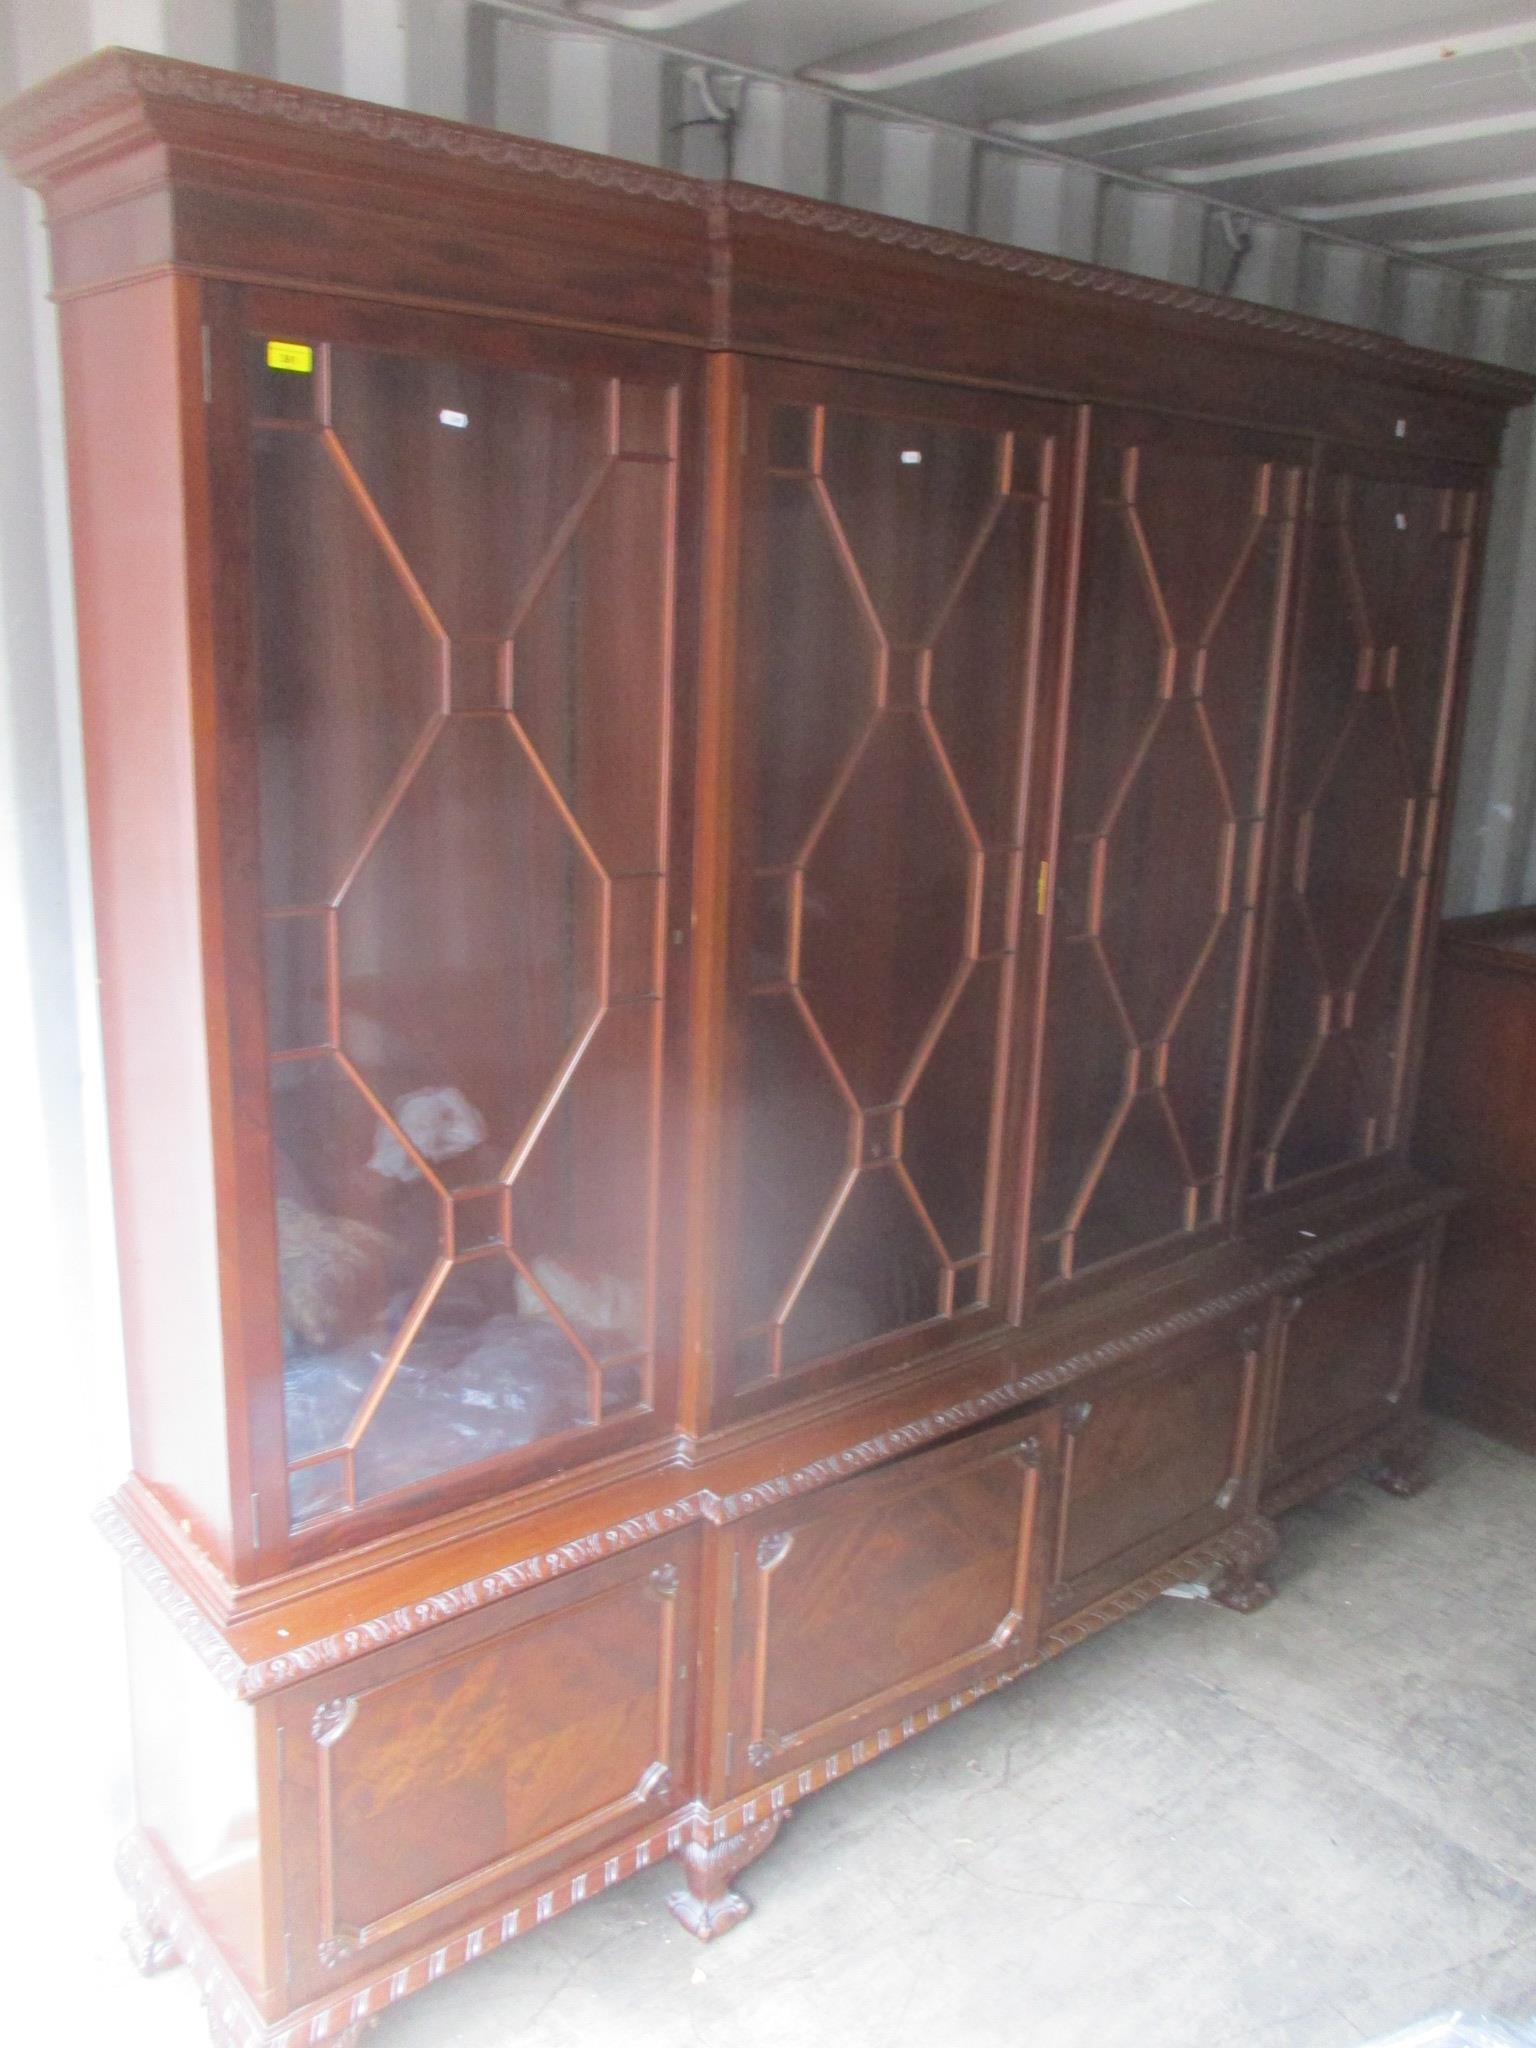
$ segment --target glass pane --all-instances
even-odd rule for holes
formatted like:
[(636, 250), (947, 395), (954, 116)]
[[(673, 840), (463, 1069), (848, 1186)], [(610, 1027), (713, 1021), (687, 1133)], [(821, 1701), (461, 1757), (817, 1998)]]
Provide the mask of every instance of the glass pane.
[(261, 693), (263, 889), (272, 909), (331, 901), (374, 814), (440, 711), (443, 698), (442, 639), (419, 607), (330, 444), (316, 434), (257, 433), (254, 451), (254, 539), (257, 651)]
[(862, 1173), (852, 1187), (785, 1325), (783, 1363), (792, 1367), (845, 1350), (942, 1314), (942, 1260), (896, 1172), (886, 1168)]
[(319, 346), (315, 421), (253, 429), (269, 1024), (292, 1510), (302, 1522), (636, 1410), (651, 1401), (662, 1017), (656, 961), (665, 866), (675, 400), (667, 388)]
[(338, 910), (343, 1047), (378, 1094), (388, 1102), (450, 1187), (480, 1184), (501, 1176), (597, 1017), (601, 984), (602, 877), (548, 791), (509, 719), (457, 717), (447, 720), (370, 850)]
[(605, 473), (613, 395), (608, 379), (543, 375), (472, 363), (333, 347), (329, 352), (330, 418), (342, 460), (351, 467), (445, 632), (457, 639), (504, 637), (538, 572), (564, 543), (564, 526)]
[(734, 1200), (727, 1234), (732, 1352), (742, 1384), (773, 1376), (985, 1302), (992, 1245), (995, 1160), (1015, 951), (1023, 769), (1048, 437), (844, 408), (801, 406), (770, 411), (766, 471), (751, 495), (743, 724), (746, 882), (739, 935)]
[(1105, 442), (1094, 456), (1066, 779), (1043, 1135), (1045, 1161), (1035, 1205), (1043, 1279), (1059, 1277), (1197, 1227), (1222, 1213), (1235, 1111), (1230, 1054), (1252, 942), (1253, 909), (1245, 882), (1256, 860), (1277, 677), (1279, 624), (1300, 493), (1297, 474), (1213, 436), (1202, 445), (1166, 444), (1154, 437)]

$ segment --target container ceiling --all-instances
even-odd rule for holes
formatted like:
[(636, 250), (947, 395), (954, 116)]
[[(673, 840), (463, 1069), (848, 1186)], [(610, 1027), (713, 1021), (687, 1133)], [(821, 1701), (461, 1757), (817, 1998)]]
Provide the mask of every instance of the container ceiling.
[(1154, 177), (1236, 204), (1275, 212), (1514, 281), (1536, 280), (1536, 4), (1440, 5), (1421, 0), (997, 0), (982, 8), (947, 0), (569, 0), (570, 15), (684, 43), (710, 58), (804, 77), (893, 106), (986, 129), (1111, 169)]

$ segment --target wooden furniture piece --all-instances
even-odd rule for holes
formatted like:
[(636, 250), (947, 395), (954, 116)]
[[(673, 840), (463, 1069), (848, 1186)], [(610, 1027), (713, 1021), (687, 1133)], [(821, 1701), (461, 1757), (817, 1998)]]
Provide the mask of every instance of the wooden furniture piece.
[(250, 2048), (342, 2039), (393, 2000), (665, 1855), (680, 1861), (679, 1916), (706, 1937), (747, 1910), (733, 1883), (803, 1797), (1191, 1577), (1239, 1609), (1263, 1599), (1274, 1513), (1358, 1468), (1401, 1490), (1419, 1481), (1421, 1343), (1447, 1196), (1404, 1157), (1482, 505), (1517, 376), (1299, 318), (731, 183), (723, 186), (119, 51), (18, 101), (0, 143), (48, 204), (64, 360), (99, 936), (136, 1470), (102, 1518), (129, 1570), (141, 1826), (124, 1855), (149, 1963), (180, 1955), (200, 1977), (218, 2038)]
[(1447, 921), (1441, 928), (1416, 1149), (1426, 1165), (1463, 1183), (1469, 1198), (1450, 1224), (1429, 1342), (1428, 1388), (1432, 1404), (1528, 1451), (1536, 1452), (1536, 1116), (1536, 908), (1525, 907)]

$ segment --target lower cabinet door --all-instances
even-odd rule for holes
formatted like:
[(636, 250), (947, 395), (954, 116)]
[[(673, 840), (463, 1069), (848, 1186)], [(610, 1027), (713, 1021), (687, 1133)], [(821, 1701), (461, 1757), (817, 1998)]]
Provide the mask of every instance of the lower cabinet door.
[(1160, 1352), (1063, 1412), (1061, 1473), (1051, 1560), (1049, 1610), (1055, 1621), (1155, 1569), (1241, 1513), (1254, 1494), (1263, 1333), (1256, 1325), (1218, 1330)]
[(1434, 1255), (1434, 1239), (1420, 1236), (1330, 1273), (1282, 1304), (1277, 1338), (1278, 1382), (1265, 1476), (1265, 1496), (1281, 1505), (1307, 1491), (1308, 1474), (1347, 1452), (1352, 1444), (1391, 1423), (1415, 1385), (1422, 1346), (1424, 1311)]
[(1020, 1667), (1030, 1657), (1040, 1628), (1036, 1520), (1054, 1444), (1054, 1418), (1036, 1416), (1000, 1426), (838, 1485), (733, 1530), (732, 1609), (722, 1792), (732, 1793), (816, 1761), (974, 1683)]
[(659, 1827), (688, 1794), (698, 1547), (692, 1531), (640, 1547), (300, 1686), (279, 1697), (283, 1853), (290, 1998), (312, 1997), (472, 1922), (557, 1876), (576, 1874), (611, 1848)]

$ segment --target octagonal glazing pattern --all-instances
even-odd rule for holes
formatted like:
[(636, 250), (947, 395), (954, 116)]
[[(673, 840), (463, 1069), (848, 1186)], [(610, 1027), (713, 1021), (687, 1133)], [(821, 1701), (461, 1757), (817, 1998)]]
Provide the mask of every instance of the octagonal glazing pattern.
[(987, 1305), (997, 1274), (998, 1151), (1007, 1077), (1018, 926), (1025, 776), (1043, 552), (1054, 459), (1050, 433), (859, 405), (766, 401), (749, 442), (746, 639), (742, 669), (741, 920), (734, 954), (732, 1196), (725, 1222), (723, 1346), (741, 1390)]
[(292, 1518), (307, 1524), (556, 1438), (579, 1441), (653, 1401), (659, 1097), (677, 393), (665, 385), (318, 343), (306, 405), (255, 357), (252, 508), (274, 1169)]
[(1313, 524), (1292, 714), (1277, 954), (1287, 962), (1268, 994), (1261, 1047), (1252, 1185), (1259, 1193), (1384, 1152), (1397, 1142), (1411, 1019), (1407, 997), (1422, 944), (1444, 788), (1450, 703), (1463, 624), (1475, 499), (1472, 492), (1399, 477), (1335, 474), (1324, 479)]
[(1127, 419), (1106, 424), (1092, 457), (1055, 903), (1040, 1174), (1035, 1206), (1036, 1276), (1045, 1285), (1202, 1226), (1226, 1211), (1236, 1124), (1236, 1064), (1252, 947), (1278, 691), (1281, 639), (1300, 506), (1301, 472), (1243, 435), (1168, 438)]

